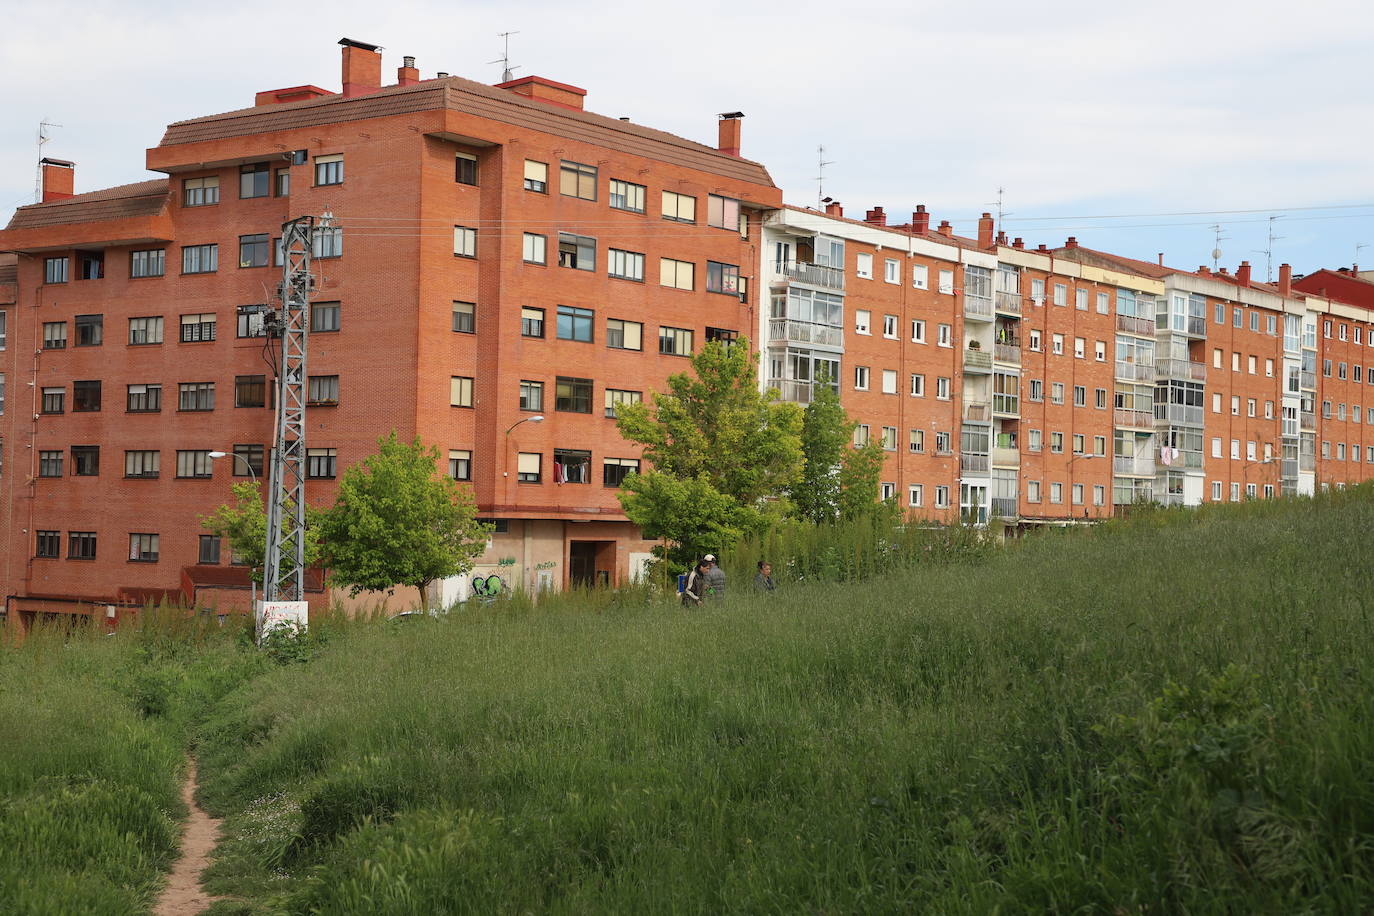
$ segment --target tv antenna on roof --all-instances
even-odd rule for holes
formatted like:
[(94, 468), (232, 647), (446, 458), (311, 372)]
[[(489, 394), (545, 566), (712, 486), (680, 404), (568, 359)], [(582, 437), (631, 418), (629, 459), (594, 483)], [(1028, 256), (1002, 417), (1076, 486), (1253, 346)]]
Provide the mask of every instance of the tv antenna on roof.
[(42, 202), (42, 171), (43, 147), (51, 138), (46, 128), (59, 128), (63, 125), (47, 121), (45, 117), (39, 124), (37, 134), (37, 141), (38, 163), (36, 167), (35, 202)]
[(997, 214), (996, 229), (999, 234), (1002, 230), (1002, 225), (1004, 217), (1012, 214), (1004, 210), (1004, 187), (1000, 186), (997, 189), (997, 199), (994, 203)]
[(1231, 238), (1222, 234), (1223, 228), (1220, 224), (1214, 224), (1211, 228), (1215, 234), (1215, 246), (1211, 253), (1213, 261), (1213, 271), (1217, 270), (1222, 253), (1220, 245), (1221, 241)]
[(498, 37), (502, 37), (504, 41), (503, 57), (487, 63), (501, 63), (503, 66), (503, 71), (502, 82), (509, 82), (513, 77), (513, 71), (520, 68), (510, 66), (509, 61), (509, 37), (514, 34), (519, 34), (518, 30), (498, 33)]
[(827, 165), (834, 164), (834, 161), (828, 161), (824, 159), (824, 146), (819, 144), (817, 148), (818, 156), (818, 174), (816, 178), (818, 185), (818, 208), (823, 202), (824, 194), (823, 190), (824, 170)]
[(1274, 242), (1286, 238), (1274, 235), (1274, 221), (1279, 218), (1282, 218), (1283, 214), (1272, 215), (1268, 218), (1269, 224), (1266, 249), (1260, 250), (1255, 250), (1255, 253), (1266, 253), (1266, 283), (1272, 283), (1272, 258)]

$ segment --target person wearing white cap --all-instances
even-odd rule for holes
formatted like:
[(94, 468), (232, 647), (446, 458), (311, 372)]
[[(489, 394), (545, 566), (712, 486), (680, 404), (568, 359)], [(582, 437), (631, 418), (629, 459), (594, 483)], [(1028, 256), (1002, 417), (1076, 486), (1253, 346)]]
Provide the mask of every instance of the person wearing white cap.
[(706, 574), (707, 597), (715, 601), (721, 601), (725, 598), (726, 580), (725, 572), (720, 568), (717, 558), (712, 554), (707, 554), (704, 559), (709, 565)]

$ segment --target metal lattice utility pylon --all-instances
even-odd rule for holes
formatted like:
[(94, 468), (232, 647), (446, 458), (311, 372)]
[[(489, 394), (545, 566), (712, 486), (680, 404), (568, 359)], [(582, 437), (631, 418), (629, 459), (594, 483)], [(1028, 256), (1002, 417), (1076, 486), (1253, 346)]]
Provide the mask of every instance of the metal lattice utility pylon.
[(305, 535), (305, 500), (304, 483), (306, 470), (305, 427), (307, 337), (309, 324), (309, 293), (312, 286), (311, 261), (314, 218), (307, 216), (284, 223), (282, 240), (284, 271), (280, 292), (281, 308), (273, 325), (281, 340), (277, 385), (276, 426), (270, 466), (264, 580), (264, 601), (304, 601)]

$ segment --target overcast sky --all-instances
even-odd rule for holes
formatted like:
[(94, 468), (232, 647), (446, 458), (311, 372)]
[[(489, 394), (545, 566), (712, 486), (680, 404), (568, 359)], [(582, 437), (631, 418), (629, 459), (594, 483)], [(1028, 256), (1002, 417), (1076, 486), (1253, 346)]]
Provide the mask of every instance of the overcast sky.
[[(701, 2), (651, 5), (532, 2), (378, 2), (193, 4), (147, 0), (6, 4), (0, 44), (0, 205), (5, 215), (33, 198), (38, 122), (57, 122), (44, 154), (77, 162), (77, 192), (145, 179), (144, 154), (171, 121), (246, 107), (257, 91), (309, 83), (338, 91), (340, 36), (383, 45), (383, 81), (391, 82), (402, 55), (414, 55), (424, 78), (440, 70), (490, 83), (500, 81), (501, 32), (511, 30), (511, 61), (518, 75), (539, 75), (587, 89), (586, 107), (715, 145), (717, 112), (744, 110), (743, 155), (764, 162), (792, 204), (816, 204), (817, 146), (825, 146), (825, 194), (843, 202), (849, 216), (879, 204), (899, 222), (920, 202), (967, 234), (1004, 187), (1005, 229), (1033, 246), (1077, 234), (1082, 244), (1191, 270), (1211, 260), (1214, 222), (1223, 226), (1223, 267), (1249, 259), (1263, 277), (1269, 216), (1277, 214), (1273, 264), (1289, 260), (1298, 272), (1352, 263), (1359, 243), (1374, 245), (1374, 106), (1369, 65), (1374, 53), (1374, 7), (1366, 0), (1215, 2), (911, 2)], [(1374, 246), (1360, 258), (1374, 268)]]

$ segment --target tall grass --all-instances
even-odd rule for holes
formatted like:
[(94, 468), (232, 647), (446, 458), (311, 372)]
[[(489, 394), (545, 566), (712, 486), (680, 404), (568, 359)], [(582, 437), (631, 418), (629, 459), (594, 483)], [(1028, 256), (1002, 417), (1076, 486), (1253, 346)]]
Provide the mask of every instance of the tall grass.
[[(1315, 500), (1148, 514), (1093, 530), (1042, 536), (995, 554), (908, 566), (879, 578), (793, 584), (768, 597), (734, 587), (726, 604), (697, 610), (631, 601), (579, 613), (572, 604), (487, 608), (414, 625), (344, 629), (309, 664), (276, 668), (225, 698), (200, 732), (205, 800), (230, 821), (210, 887), (250, 898), (232, 907), (299, 913), (588, 912), (999, 912), (1088, 911), (1361, 912), (1374, 908), (1374, 770), (1368, 568), (1350, 548), (1374, 521), (1374, 503), (1365, 489)], [(762, 547), (778, 564), (782, 543)]]

